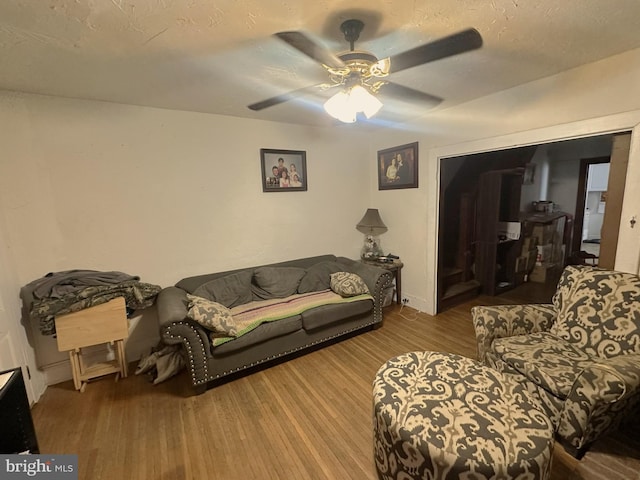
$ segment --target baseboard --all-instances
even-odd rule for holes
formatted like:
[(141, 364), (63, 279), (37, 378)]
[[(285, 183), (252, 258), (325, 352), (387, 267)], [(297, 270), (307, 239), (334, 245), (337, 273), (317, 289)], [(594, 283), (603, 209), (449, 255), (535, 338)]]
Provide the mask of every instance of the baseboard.
[(67, 381), (72, 379), (71, 367), (68, 359), (63, 361), (57, 362), (46, 365), (41, 366), (40, 368), (43, 372), (45, 376), (46, 385), (48, 386), (53, 385)]
[(408, 299), (407, 307), (410, 307), (421, 312), (427, 312), (427, 303), (424, 299), (420, 299), (411, 295), (403, 294), (403, 298)]

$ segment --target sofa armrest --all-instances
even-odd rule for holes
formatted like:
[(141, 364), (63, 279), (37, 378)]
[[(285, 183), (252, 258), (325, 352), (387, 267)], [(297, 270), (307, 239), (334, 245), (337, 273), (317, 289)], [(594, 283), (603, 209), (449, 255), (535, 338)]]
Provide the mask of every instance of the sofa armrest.
[(392, 284), (393, 276), (390, 271), (374, 265), (370, 265), (344, 257), (338, 257), (337, 261), (344, 266), (346, 271), (359, 275), (364, 281), (374, 299), (374, 321), (377, 323), (382, 322), (382, 307), (384, 299), (384, 291)]
[(167, 287), (160, 292), (157, 298), (157, 308), (161, 339), (166, 345), (183, 344), (186, 350), (188, 360), (187, 365), (191, 375), (192, 383), (195, 386), (203, 384), (208, 380), (208, 357), (210, 357), (210, 341), (207, 331), (196, 322), (187, 318), (188, 306), (187, 292), (177, 287)]
[(163, 288), (158, 295), (156, 301), (159, 325), (162, 327), (171, 323), (183, 320), (187, 318), (188, 306), (187, 292), (177, 287), (172, 287)]
[(565, 403), (561, 413), (558, 431), (568, 444), (577, 451), (582, 451), (606, 431), (618, 425), (626, 411), (631, 408), (640, 401), (640, 354), (628, 354), (605, 359), (600, 359), (584, 369), (574, 383)]
[(550, 329), (556, 317), (556, 312), (552, 304), (526, 304), (522, 305), (478, 306), (471, 308), (472, 319), (476, 337), (477, 347), (477, 359), (486, 365), (486, 355), (491, 349), (491, 345), (495, 339), (545, 331)]

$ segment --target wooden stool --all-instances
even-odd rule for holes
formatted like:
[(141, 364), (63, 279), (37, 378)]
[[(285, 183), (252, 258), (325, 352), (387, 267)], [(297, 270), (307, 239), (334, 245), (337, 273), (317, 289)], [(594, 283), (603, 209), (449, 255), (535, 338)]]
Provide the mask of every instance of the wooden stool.
[[(116, 379), (127, 376), (127, 366), (124, 349), (124, 341), (128, 336), (128, 324), (126, 314), (126, 306), (124, 297), (117, 297), (109, 302), (84, 309), (70, 314), (59, 316), (55, 319), (58, 349), (60, 351), (69, 351), (70, 360), (75, 388), (83, 393), (88, 380), (116, 372)], [(107, 343), (116, 346), (116, 356), (115, 360), (97, 363), (89, 366), (85, 365), (82, 355), (82, 348)]]

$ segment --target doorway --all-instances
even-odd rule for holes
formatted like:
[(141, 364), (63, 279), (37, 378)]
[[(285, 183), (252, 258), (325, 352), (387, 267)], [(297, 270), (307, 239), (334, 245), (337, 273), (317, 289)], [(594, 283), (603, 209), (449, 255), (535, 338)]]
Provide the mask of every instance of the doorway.
[[(520, 211), (524, 214), (531, 211), (536, 202), (544, 201), (552, 204), (553, 211), (565, 213), (569, 224), (563, 240), (564, 259), (576, 250), (573, 242), (577, 241), (577, 252), (581, 249), (582, 231), (575, 233), (576, 224), (572, 221), (580, 216), (580, 230), (584, 223), (588, 170), (581, 181), (581, 159), (600, 159), (595, 164), (608, 162), (611, 155), (614, 135), (608, 134), (591, 137), (554, 142), (459, 157), (441, 158), (441, 178), (439, 206), (440, 225), (437, 252), (437, 293), (436, 312), (440, 312), (477, 294), (484, 293), (478, 286), (480, 282), (474, 277), (475, 267), (473, 263), (476, 241), (473, 230), (461, 224), (469, 221), (469, 216), (475, 209), (458, 210), (459, 215), (452, 215), (451, 207), (473, 204), (476, 196), (462, 192), (457, 196), (450, 191), (450, 186), (460, 182), (455, 177), (478, 178), (478, 170), (493, 169), (496, 162), (504, 164), (505, 158), (510, 158), (511, 168), (520, 168), (527, 164), (534, 164), (534, 175), (520, 190)], [(457, 271), (463, 265), (465, 273), (462, 277), (469, 288), (474, 287), (471, 292), (465, 290), (459, 301), (447, 294), (456, 290), (449, 274), (452, 270), (451, 259), (458, 259)], [(466, 250), (450, 251), (457, 244), (464, 244)], [(615, 186), (624, 193), (624, 181)], [(459, 226), (452, 225), (452, 218), (462, 222)], [(549, 277), (549, 282), (556, 282), (557, 278)], [(457, 233), (457, 238), (452, 238), (451, 232)], [(583, 202), (579, 201), (581, 187)], [(553, 292), (553, 287), (544, 290)], [(611, 233), (612, 227), (604, 235)], [(557, 265), (560, 270), (565, 266)], [(463, 231), (464, 237), (458, 233)]]
[[(496, 227), (499, 217), (501, 190), (509, 190), (509, 216), (517, 216), (520, 209), (520, 187), (525, 168), (536, 151), (536, 145), (441, 160), (440, 191), (439, 206), (440, 212), (438, 260), (438, 313), (480, 294), (490, 283), (489, 278), (494, 274), (489, 272), (491, 264), (496, 263), (491, 251), (487, 222)], [(515, 181), (500, 181), (490, 172), (504, 172), (507, 178), (513, 177)]]
[(578, 183), (578, 193), (576, 201), (576, 211), (571, 248), (572, 255), (576, 255), (576, 259), (584, 259), (585, 263), (597, 265), (600, 252), (600, 245), (602, 233), (602, 227), (606, 204), (607, 185), (609, 176), (610, 156), (605, 157), (587, 158), (581, 159)]

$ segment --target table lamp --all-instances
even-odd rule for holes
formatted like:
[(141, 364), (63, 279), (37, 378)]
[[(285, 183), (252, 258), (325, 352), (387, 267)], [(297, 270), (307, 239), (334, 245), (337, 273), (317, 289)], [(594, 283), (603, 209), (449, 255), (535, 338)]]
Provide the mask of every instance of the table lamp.
[(380, 242), (378, 236), (387, 231), (387, 227), (383, 222), (377, 209), (368, 208), (363, 217), (356, 226), (356, 229), (365, 235), (364, 244), (361, 253), (361, 258), (366, 259), (375, 259), (383, 255)]

